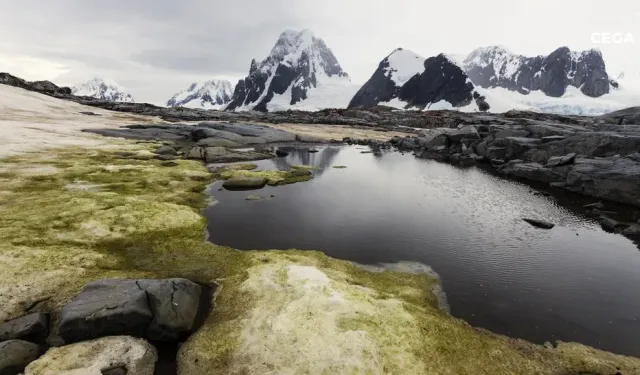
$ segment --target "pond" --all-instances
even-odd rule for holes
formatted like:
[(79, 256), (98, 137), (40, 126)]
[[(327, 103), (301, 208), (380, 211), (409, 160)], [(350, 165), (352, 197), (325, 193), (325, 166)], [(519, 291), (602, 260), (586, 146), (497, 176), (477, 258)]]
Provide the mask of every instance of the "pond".
[[(313, 154), (304, 149), (291, 150), (288, 157), (257, 162), (262, 169), (283, 169), (300, 164), (318, 166), (314, 179), (308, 182), (251, 191), (219, 191), (220, 183), (212, 185), (211, 193), (219, 202), (206, 210), (210, 241), (240, 249), (318, 249), (332, 257), (371, 265), (409, 261), (428, 265), (439, 274), (453, 315), (491, 331), (540, 343), (557, 340), (579, 342), (603, 349), (629, 355), (640, 355), (640, 253), (636, 244), (623, 236), (605, 232), (581, 210), (582, 205), (596, 200), (561, 195), (555, 198), (542, 195), (527, 185), (499, 178), (477, 168), (463, 169), (394, 152), (371, 154), (361, 147), (326, 147)], [(552, 230), (537, 229), (523, 221), (524, 217), (542, 219), (557, 224)], [(250, 195), (261, 195), (267, 199), (257, 201), (244, 200)]]

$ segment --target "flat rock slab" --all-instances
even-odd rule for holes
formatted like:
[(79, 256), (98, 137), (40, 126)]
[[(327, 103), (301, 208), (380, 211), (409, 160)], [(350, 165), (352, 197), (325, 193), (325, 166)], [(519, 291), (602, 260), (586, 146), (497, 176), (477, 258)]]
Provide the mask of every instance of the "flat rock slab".
[(37, 345), (26, 341), (18, 340), (9, 340), (11, 341), (0, 342), (0, 375), (17, 375), (22, 373), (26, 366), (38, 358), (40, 351), (40, 347)]
[(52, 348), (37, 360), (31, 363), (25, 370), (24, 375), (102, 375), (106, 371), (121, 367), (127, 369), (126, 374), (131, 375), (153, 375), (158, 357), (156, 349), (143, 339), (121, 336), (112, 336), (90, 341), (83, 342), (56, 348)]
[(551, 229), (556, 226), (555, 225), (555, 224), (541, 220), (535, 219), (525, 218), (521, 219), (526, 222), (535, 227), (543, 229)]
[(42, 342), (46, 339), (48, 332), (48, 316), (42, 313), (34, 313), (0, 324), (0, 342), (8, 340), (20, 339), (28, 341)]
[(173, 341), (190, 332), (197, 313), (201, 291), (200, 286), (186, 279), (141, 280), (121, 279), (107, 279), (90, 282), (77, 297), (63, 307), (60, 315), (59, 328), (60, 336), (68, 343), (106, 336), (121, 335), (144, 337), (161, 341)]

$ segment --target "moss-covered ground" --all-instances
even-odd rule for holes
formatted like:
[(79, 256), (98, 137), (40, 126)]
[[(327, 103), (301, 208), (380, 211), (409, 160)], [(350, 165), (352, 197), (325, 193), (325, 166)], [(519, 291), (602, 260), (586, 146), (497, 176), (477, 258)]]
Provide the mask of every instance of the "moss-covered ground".
[[(183, 277), (205, 283), (217, 283), (215, 303), (204, 325), (181, 347), (178, 358), (180, 374), (515, 374), (640, 374), (640, 359), (609, 354), (577, 344), (560, 344), (556, 347), (544, 347), (478, 330), (438, 309), (438, 302), (433, 290), (438, 281), (427, 273), (376, 272), (311, 251), (239, 251), (205, 242), (206, 223), (200, 212), (207, 204), (206, 186), (215, 178), (224, 178), (223, 173), (271, 173), (248, 166), (219, 170), (214, 178), (198, 161), (179, 160), (177, 167), (165, 167), (147, 156), (158, 145), (119, 142), (116, 149), (136, 154), (126, 156), (118, 155), (115, 148), (96, 149), (68, 148), (0, 160), (0, 275), (0, 321), (19, 316), (30, 310), (57, 310), (90, 280), (108, 277)], [(267, 174), (276, 185), (288, 177)]]

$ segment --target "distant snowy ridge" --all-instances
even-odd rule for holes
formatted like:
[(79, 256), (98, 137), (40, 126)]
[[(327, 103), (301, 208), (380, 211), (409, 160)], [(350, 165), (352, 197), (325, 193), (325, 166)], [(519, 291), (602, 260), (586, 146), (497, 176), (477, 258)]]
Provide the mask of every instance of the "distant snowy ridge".
[(72, 87), (72, 95), (93, 97), (102, 100), (116, 102), (135, 102), (134, 98), (123, 87), (112, 81), (96, 77), (82, 84)]
[(382, 60), (370, 79), (364, 84), (349, 103), (349, 108), (358, 107), (370, 107), (378, 104), (382, 104), (405, 109), (445, 109), (464, 108), (468, 110), (485, 111), (489, 109), (489, 105), (483, 96), (478, 92), (461, 67), (454, 61), (443, 54), (425, 59), (425, 58), (409, 50), (398, 48)]
[(182, 90), (171, 97), (167, 103), (167, 107), (183, 107), (192, 108), (215, 109), (224, 109), (231, 100), (233, 93), (233, 89), (231, 83), (225, 80), (210, 80), (200, 83), (193, 83), (186, 89)]
[(227, 110), (255, 110), (259, 111), (293, 109), (317, 110), (329, 107), (346, 107), (350, 96), (357, 90), (351, 82), (346, 72), (342, 70), (336, 58), (323, 40), (315, 36), (308, 30), (297, 31), (285, 30), (279, 37), (267, 58), (261, 62), (251, 61), (249, 75), (237, 84)]
[(591, 97), (598, 97), (609, 93), (611, 83), (607, 74), (604, 60), (600, 51), (595, 49), (579, 52), (572, 51), (567, 47), (560, 47), (547, 56), (538, 56), (530, 57), (514, 54), (502, 47), (496, 46), (490, 46), (476, 49), (464, 59), (464, 69), (474, 84), (484, 88), (495, 88), (499, 87), (525, 94), (539, 90), (550, 97), (562, 97), (570, 86), (577, 88), (584, 94)]

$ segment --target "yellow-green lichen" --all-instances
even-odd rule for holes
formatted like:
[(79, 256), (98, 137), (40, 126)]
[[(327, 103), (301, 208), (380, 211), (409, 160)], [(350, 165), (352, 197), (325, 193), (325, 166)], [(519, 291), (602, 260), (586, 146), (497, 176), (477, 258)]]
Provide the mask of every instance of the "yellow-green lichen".
[[(158, 160), (116, 155), (115, 150), (70, 148), (0, 160), (0, 268), (0, 321), (24, 314), (28, 307), (55, 312), (90, 280), (108, 277), (185, 277), (202, 283), (217, 284), (215, 302), (203, 326), (180, 349), (178, 357), (179, 374), (330, 373), (411, 374), (517, 374), (640, 373), (640, 360), (602, 352), (577, 344), (559, 344), (557, 348), (539, 346), (478, 330), (440, 310), (433, 290), (438, 281), (427, 273), (376, 272), (311, 251), (240, 251), (207, 243), (204, 238), (206, 223), (200, 212), (208, 204), (204, 189), (214, 178), (200, 162), (179, 160), (177, 167), (163, 167)], [(130, 144), (119, 142), (120, 147), (141, 156), (148, 155), (157, 144)], [(236, 167), (236, 173), (274, 173), (247, 167)], [(269, 175), (277, 181), (281, 174)]]
[(219, 167), (215, 173), (216, 178), (224, 180), (230, 179), (235, 177), (264, 178), (267, 180), (267, 184), (271, 186), (276, 186), (308, 181), (312, 179), (313, 175), (310, 170), (303, 168), (292, 168), (286, 171), (276, 170), (255, 170), (255, 168), (249, 168), (254, 164), (245, 164), (244, 167), (238, 167), (238, 165), (232, 165), (225, 167)]

